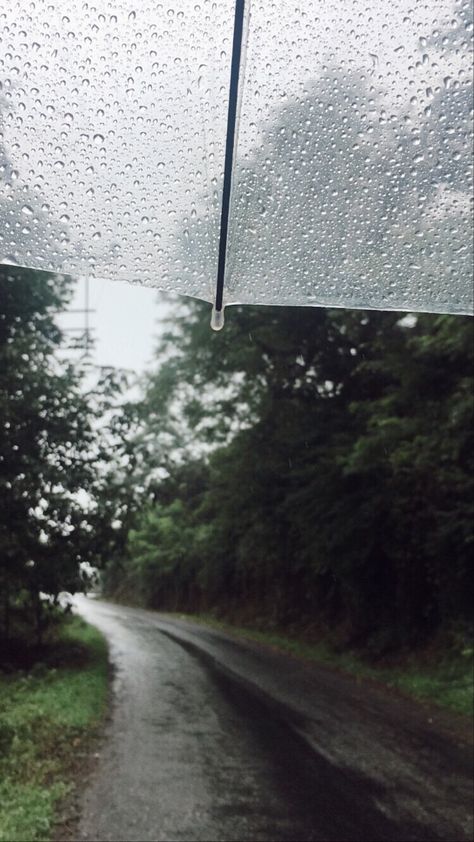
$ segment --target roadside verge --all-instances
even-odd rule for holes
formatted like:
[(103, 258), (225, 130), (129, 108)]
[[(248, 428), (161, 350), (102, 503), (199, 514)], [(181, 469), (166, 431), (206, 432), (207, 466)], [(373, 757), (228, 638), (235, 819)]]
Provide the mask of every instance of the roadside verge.
[(82, 779), (81, 770), (88, 766), (101, 725), (106, 715), (109, 678), (108, 652), (105, 640), (99, 631), (75, 616), (67, 620), (61, 628), (57, 640), (42, 652), (41, 657), (30, 669), (0, 675), (0, 842), (45, 842), (53, 838), (66, 838), (72, 802), (77, 785), (75, 779)]
[(446, 642), (410, 652), (400, 653), (397, 657), (370, 659), (367, 653), (337, 649), (322, 638), (318, 643), (299, 636), (287, 636), (282, 632), (263, 630), (258, 628), (242, 627), (208, 615), (178, 614), (172, 616), (208, 627), (243, 640), (257, 643), (304, 661), (324, 666), (403, 694), (422, 703), (433, 704), (441, 708), (472, 720), (474, 690), (473, 649), (463, 641), (457, 641), (457, 646), (447, 647)]

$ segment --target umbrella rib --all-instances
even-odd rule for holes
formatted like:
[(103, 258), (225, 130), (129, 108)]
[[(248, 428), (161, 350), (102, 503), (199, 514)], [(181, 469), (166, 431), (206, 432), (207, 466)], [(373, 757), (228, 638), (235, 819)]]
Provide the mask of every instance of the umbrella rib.
[(241, 59), (245, 0), (236, 0), (235, 11), (233, 41), (230, 82), (227, 123), (223, 191), (222, 200), (218, 265), (215, 304), (214, 310), (221, 313), (223, 306), (223, 295), (229, 220), (233, 162), (235, 142), (235, 133)]

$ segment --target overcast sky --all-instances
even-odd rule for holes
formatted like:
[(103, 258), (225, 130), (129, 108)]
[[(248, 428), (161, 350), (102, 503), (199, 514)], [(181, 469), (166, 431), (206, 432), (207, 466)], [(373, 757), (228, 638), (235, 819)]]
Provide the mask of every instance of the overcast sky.
[[(104, 281), (92, 280), (89, 285), (90, 293), (90, 308), (96, 312), (90, 314), (90, 322), (96, 342), (92, 358), (97, 365), (112, 366), (133, 370), (138, 374), (142, 373), (151, 359), (160, 329), (159, 320), (169, 311), (169, 305), (160, 299), (160, 293), (155, 289), (133, 285), (118, 281)], [(70, 308), (80, 309), (84, 308), (84, 281), (78, 281), (76, 294)], [(84, 316), (80, 314), (69, 314), (62, 319), (63, 326), (80, 327), (84, 326)]]

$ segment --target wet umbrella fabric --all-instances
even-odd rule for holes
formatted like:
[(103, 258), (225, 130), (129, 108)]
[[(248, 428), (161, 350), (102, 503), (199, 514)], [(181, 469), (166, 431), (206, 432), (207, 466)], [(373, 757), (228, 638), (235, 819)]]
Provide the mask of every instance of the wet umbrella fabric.
[(13, 0), (0, 12), (0, 261), (87, 277), (122, 279), (215, 301), (219, 260), (224, 244), (225, 268), (221, 278), (224, 302), (342, 306), (461, 313), (472, 311), (470, 211), (472, 78), (470, 73), (471, 3), (448, 0), (414, 4), (404, 0), (321, 0), (242, 3), (242, 34), (239, 57), (226, 237), (222, 238), (224, 172), (229, 141), (230, 84), (238, 6), (233, 0), (156, 3), (149, 0), (45, 3)]

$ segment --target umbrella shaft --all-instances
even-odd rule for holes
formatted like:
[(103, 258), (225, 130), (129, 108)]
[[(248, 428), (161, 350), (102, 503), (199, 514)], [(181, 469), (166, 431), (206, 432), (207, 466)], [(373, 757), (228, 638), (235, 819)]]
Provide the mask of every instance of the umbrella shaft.
[(245, 0), (236, 0), (235, 7), (234, 29), (228, 109), (224, 175), (220, 230), (218, 266), (216, 290), (215, 308), (218, 312), (222, 310), (224, 281), (228, 232), (233, 163), (235, 142), (235, 134), (238, 98), (241, 57), (245, 4)]

